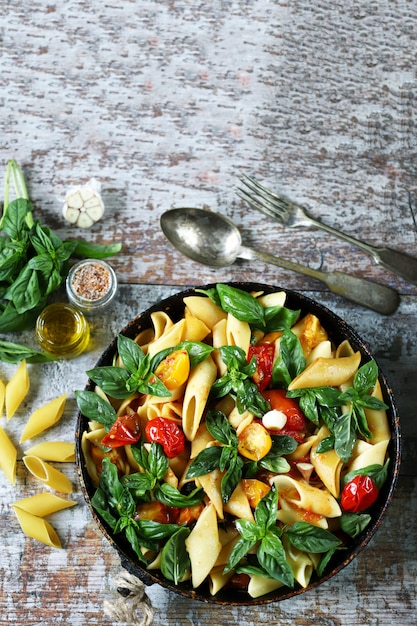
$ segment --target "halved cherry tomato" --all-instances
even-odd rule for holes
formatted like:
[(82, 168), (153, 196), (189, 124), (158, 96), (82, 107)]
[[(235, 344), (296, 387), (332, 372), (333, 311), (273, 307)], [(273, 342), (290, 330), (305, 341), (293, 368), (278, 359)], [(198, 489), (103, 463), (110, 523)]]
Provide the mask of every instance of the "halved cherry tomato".
[(175, 350), (159, 364), (155, 371), (155, 375), (163, 382), (167, 389), (171, 391), (181, 386), (188, 378), (190, 371), (190, 361), (188, 353), (186, 350)]
[(260, 480), (256, 479), (242, 479), (242, 483), (245, 494), (248, 499), (249, 504), (251, 508), (255, 509), (258, 504), (263, 497), (270, 491), (271, 487), (264, 482)]
[(204, 509), (204, 504), (200, 502), (200, 504), (189, 507), (180, 508), (177, 518), (175, 523), (179, 525), (190, 525), (197, 521)]
[(266, 389), (270, 382), (272, 377), (272, 372), (275, 350), (275, 345), (272, 343), (267, 343), (263, 344), (259, 344), (249, 347), (247, 359), (249, 363), (254, 356), (257, 364), (257, 368), (252, 378), (260, 391), (262, 391)]
[(272, 446), (272, 440), (267, 430), (258, 422), (254, 421), (244, 428), (238, 437), (238, 450), (241, 455), (253, 461), (258, 461), (268, 454)]
[(118, 417), (107, 434), (102, 438), (102, 445), (109, 448), (115, 448), (130, 444), (133, 444), (139, 441), (141, 437), (141, 425), (139, 416), (135, 413), (131, 414), (128, 414)]
[(362, 475), (357, 475), (343, 487), (341, 498), (341, 506), (344, 511), (354, 513), (363, 511), (371, 506), (377, 499), (379, 491), (374, 481), (370, 476)]
[(280, 411), (285, 414), (287, 420), (284, 427), (278, 431), (274, 431), (274, 434), (285, 435), (290, 436), (300, 443), (304, 438), (307, 431), (307, 420), (303, 414), (296, 400), (291, 398), (286, 398), (286, 391), (283, 389), (268, 389), (261, 394), (270, 404), (272, 409)]
[(149, 441), (161, 444), (167, 457), (170, 458), (174, 458), (183, 452), (185, 447), (185, 437), (183, 432), (176, 422), (170, 419), (161, 417), (157, 417), (148, 421), (145, 428), (145, 435)]

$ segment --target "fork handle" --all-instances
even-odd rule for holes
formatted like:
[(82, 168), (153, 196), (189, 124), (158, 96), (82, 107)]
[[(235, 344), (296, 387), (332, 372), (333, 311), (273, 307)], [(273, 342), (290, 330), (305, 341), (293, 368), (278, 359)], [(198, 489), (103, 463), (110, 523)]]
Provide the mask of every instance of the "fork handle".
[(250, 260), (256, 259), (305, 275), (315, 278), (326, 284), (331, 292), (341, 296), (355, 303), (385, 315), (389, 315), (395, 312), (399, 304), (399, 297), (397, 292), (390, 287), (359, 277), (336, 271), (331, 273), (316, 270), (304, 265), (247, 247), (241, 246), (238, 257)]
[(307, 214), (309, 222), (315, 226), (342, 239), (363, 250), (372, 256), (377, 263), (381, 265), (404, 278), (409, 282), (417, 284), (417, 258), (387, 247), (377, 247), (363, 242), (351, 236), (337, 230), (313, 218)]

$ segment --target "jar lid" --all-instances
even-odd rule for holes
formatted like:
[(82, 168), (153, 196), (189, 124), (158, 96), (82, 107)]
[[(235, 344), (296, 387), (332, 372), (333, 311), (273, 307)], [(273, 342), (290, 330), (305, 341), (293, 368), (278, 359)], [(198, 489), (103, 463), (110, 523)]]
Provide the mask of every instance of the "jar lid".
[(75, 264), (69, 271), (66, 281), (66, 288), (68, 297), (71, 303), (84, 312), (96, 312), (101, 310), (112, 302), (117, 292), (117, 278), (115, 273), (109, 264), (102, 260), (92, 259), (85, 259)]

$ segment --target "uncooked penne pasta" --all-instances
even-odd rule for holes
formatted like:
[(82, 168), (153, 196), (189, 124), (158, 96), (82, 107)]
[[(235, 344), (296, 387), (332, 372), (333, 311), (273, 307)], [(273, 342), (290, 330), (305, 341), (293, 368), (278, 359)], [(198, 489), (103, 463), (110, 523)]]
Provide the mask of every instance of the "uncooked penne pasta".
[(58, 441), (49, 441), (47, 442), (43, 442), (31, 447), (25, 451), (25, 455), (30, 456), (36, 456), (46, 461), (65, 462), (75, 462), (75, 444), (70, 442)]
[(55, 530), (49, 522), (43, 518), (37, 516), (17, 507), (13, 507), (18, 520), (25, 535), (53, 548), (62, 548), (60, 540)]
[(14, 484), (16, 479), (17, 449), (16, 448), (4, 430), (0, 426), (0, 467), (3, 471), (11, 483)]
[(35, 456), (23, 456), (23, 461), (28, 471), (35, 477), (48, 486), (62, 493), (71, 493), (73, 490), (72, 484), (68, 477), (45, 461)]
[(24, 358), (20, 363), (16, 371), (13, 376), (7, 384), (5, 390), (5, 403), (7, 420), (10, 420), (21, 404), (29, 391), (30, 383), (26, 361)]
[(27, 422), (20, 439), (20, 443), (36, 436), (53, 426), (59, 421), (63, 413), (65, 406), (68, 393), (65, 393), (39, 408), (32, 414)]
[(14, 502), (10, 505), (15, 509), (20, 509), (26, 512), (39, 517), (45, 517), (61, 510), (75, 506), (78, 502), (71, 500), (62, 498), (54, 494), (48, 492), (44, 492)]

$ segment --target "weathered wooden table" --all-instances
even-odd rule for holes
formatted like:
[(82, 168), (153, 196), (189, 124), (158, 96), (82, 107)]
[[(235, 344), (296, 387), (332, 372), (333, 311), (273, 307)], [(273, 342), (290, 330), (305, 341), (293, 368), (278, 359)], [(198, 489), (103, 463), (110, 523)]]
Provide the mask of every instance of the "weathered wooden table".
[[(368, 256), (326, 234), (306, 229), (288, 231), (240, 202), (235, 192), (241, 173), (251, 173), (270, 186), (303, 203), (327, 223), (377, 245), (388, 245), (416, 256), (417, 166), (416, 107), (416, 1), (349, 0), (329, 3), (324, 0), (215, 0), (211, 2), (144, 0), (135, 2), (71, 0), (53, 3), (2, 1), (1, 112), (0, 163), (14, 157), (23, 168), (37, 216), (64, 237), (82, 236), (91, 241), (122, 241), (124, 250), (111, 261), (120, 280), (119, 299), (110, 311), (93, 319), (90, 349), (76, 360), (30, 366), (31, 388), (24, 405), (9, 423), (0, 422), (16, 443), (28, 414), (64, 391), (69, 395), (64, 417), (52, 433), (56, 439), (74, 439), (76, 408), (73, 392), (86, 384), (85, 370), (92, 366), (111, 339), (135, 314), (182, 287), (222, 280), (260, 280), (307, 293), (345, 318), (371, 347), (394, 390), (402, 421), (403, 464), (395, 497), (379, 532), (355, 561), (329, 582), (295, 599), (253, 608), (225, 608), (188, 601), (156, 586), (148, 588), (156, 625), (267, 624), (403, 625), (416, 623), (417, 537), (416, 462), (417, 287), (378, 266)], [(120, 570), (119, 558), (98, 533), (79, 487), (75, 464), (63, 468), (73, 482), (77, 506), (55, 515), (51, 520), (63, 542), (63, 550), (50, 549), (24, 537), (9, 503), (43, 490), (19, 461), (17, 482), (14, 488), (0, 475), (0, 624), (111, 625), (102, 602), (116, 598), (113, 580)], [(159, 228), (159, 217), (166, 208), (183, 205), (204, 207), (225, 213), (239, 225), (246, 243), (316, 267), (345, 270), (395, 287), (402, 296), (397, 313), (386, 318), (330, 294), (320, 282), (272, 267), (243, 261), (217, 272), (183, 259), (165, 240)], [(62, 199), (68, 187), (92, 178), (100, 179), (106, 211), (104, 219), (87, 231), (76, 231), (61, 218)], [(33, 332), (1, 337), (34, 345)], [(7, 382), (15, 367), (0, 362), (0, 377)]]

